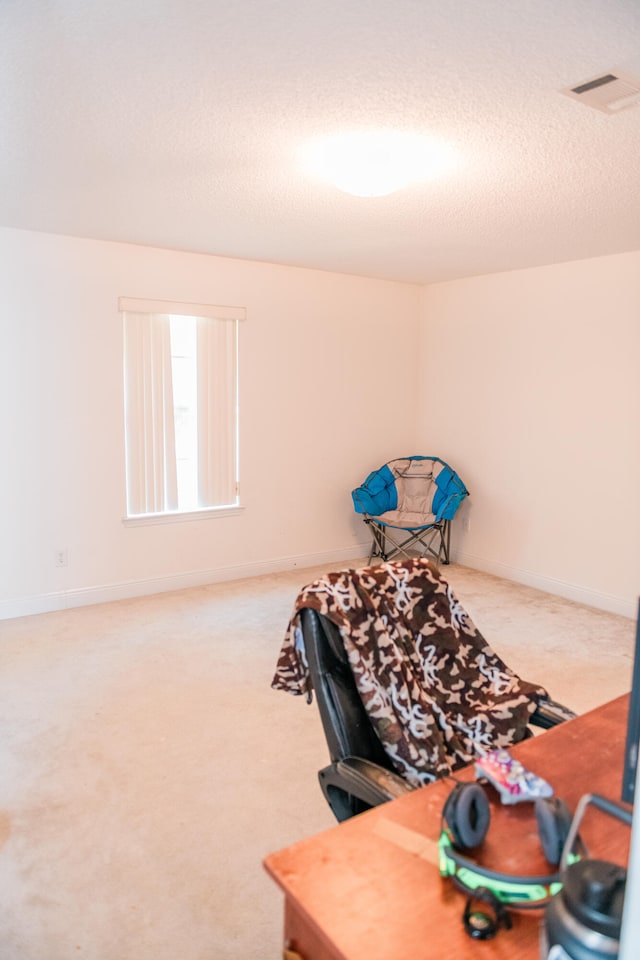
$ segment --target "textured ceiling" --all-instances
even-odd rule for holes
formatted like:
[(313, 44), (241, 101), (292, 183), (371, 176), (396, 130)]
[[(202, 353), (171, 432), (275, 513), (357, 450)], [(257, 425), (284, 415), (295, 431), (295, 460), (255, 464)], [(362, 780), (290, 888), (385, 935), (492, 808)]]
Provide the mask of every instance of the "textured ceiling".
[[(253, 0), (99, 0), (1, 0), (0, 5), (0, 225), (223, 255), (415, 282), (425, 282), (640, 249), (640, 106), (607, 116), (561, 95), (558, 90), (618, 67), (640, 75), (640, 6), (636, 0)], [(423, 132), (449, 144), (460, 154), (458, 166), (448, 174), (385, 198), (353, 198), (305, 176), (298, 167), (298, 145), (317, 135), (376, 127)]]

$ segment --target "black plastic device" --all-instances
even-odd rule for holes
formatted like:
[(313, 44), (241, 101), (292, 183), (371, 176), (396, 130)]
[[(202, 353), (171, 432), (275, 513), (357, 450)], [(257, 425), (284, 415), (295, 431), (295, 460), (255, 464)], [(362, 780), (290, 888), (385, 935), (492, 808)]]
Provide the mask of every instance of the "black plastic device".
[(630, 804), (634, 803), (640, 735), (640, 600), (636, 628), (636, 636), (631, 693), (627, 728), (624, 761), (622, 791), (621, 799), (625, 802)]

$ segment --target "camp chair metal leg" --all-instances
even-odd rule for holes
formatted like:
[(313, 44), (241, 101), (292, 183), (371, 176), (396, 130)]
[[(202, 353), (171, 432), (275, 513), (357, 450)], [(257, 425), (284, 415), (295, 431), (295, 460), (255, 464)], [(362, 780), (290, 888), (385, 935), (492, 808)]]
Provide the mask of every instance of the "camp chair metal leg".
[[(423, 557), (431, 556), (439, 567), (443, 550), (442, 531), (439, 524), (432, 528), (427, 539), (421, 539), (424, 548), (422, 554)], [(438, 548), (436, 553), (434, 541), (437, 536), (437, 544)]]
[(372, 541), (369, 555), (368, 560), (368, 564), (370, 565), (375, 555), (377, 555), (377, 539), (375, 527), (366, 521), (369, 528), (370, 532), (372, 536)]
[[(413, 530), (402, 530), (402, 533), (410, 533), (403, 541), (396, 540), (393, 534), (386, 528), (385, 533), (386, 539), (393, 545), (393, 549), (387, 551), (384, 559), (389, 560), (400, 554), (410, 560), (412, 555), (409, 550), (412, 546), (420, 540), (420, 535)], [(390, 528), (395, 531), (397, 528)]]
[(450, 562), (450, 530), (449, 521), (445, 520), (440, 522), (437, 527), (439, 536), (439, 542), (437, 560), (438, 566), (443, 565), (448, 565)]
[(368, 560), (370, 565), (374, 557), (380, 557), (383, 562), (387, 561), (386, 544), (386, 537), (384, 529), (372, 519), (365, 518), (365, 522), (369, 528), (372, 538), (372, 543)]
[(441, 532), (441, 548), (444, 554), (443, 564), (447, 566), (450, 562), (450, 521), (445, 520), (443, 524), (443, 528)]
[(398, 557), (410, 559), (415, 556), (432, 558), (437, 565), (450, 563), (450, 522), (445, 520), (437, 522), (427, 528), (401, 528), (389, 527), (377, 522), (374, 518), (366, 518), (365, 522), (369, 528), (372, 538), (372, 542), (368, 560), (369, 565), (376, 558), (380, 558), (383, 563)]
[(446, 521), (438, 523), (427, 529), (420, 529), (412, 531), (412, 536), (405, 540), (401, 546), (403, 554), (408, 557), (409, 555), (406, 551), (406, 547), (414, 547), (419, 556), (426, 558), (431, 556), (438, 566), (442, 563), (448, 564), (450, 560), (448, 534), (448, 525)]
[[(443, 530), (439, 530), (439, 543), (436, 564), (439, 568), (440, 564), (441, 566), (443, 550), (447, 550), (446, 549), (443, 538), (442, 531)], [(445, 558), (445, 564), (447, 561)]]

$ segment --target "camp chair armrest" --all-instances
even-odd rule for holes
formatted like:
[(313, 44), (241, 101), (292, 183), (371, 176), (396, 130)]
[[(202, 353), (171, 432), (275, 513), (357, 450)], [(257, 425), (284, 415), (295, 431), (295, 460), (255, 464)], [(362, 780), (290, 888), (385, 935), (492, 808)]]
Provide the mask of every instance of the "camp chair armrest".
[(545, 698), (540, 700), (534, 713), (530, 719), (530, 723), (543, 729), (549, 729), (562, 723), (575, 718), (577, 714), (565, 706), (549, 698)]
[(455, 514), (460, 504), (467, 494), (457, 493), (452, 493), (441, 503), (436, 513), (436, 521), (440, 521), (444, 518), (449, 520)]
[(350, 756), (333, 763), (318, 773), (323, 792), (334, 787), (351, 795), (374, 807), (408, 793), (412, 788), (402, 777), (369, 760)]

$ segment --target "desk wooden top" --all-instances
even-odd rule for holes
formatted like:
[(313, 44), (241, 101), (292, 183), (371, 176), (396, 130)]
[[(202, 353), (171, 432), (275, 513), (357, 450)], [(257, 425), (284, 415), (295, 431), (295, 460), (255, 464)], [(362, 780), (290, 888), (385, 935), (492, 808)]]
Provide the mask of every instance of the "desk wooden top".
[[(463, 960), (467, 957), (496, 960), (531, 960), (538, 957), (540, 912), (512, 913), (513, 930), (502, 930), (493, 941), (472, 941), (464, 931), (461, 920), (466, 897), (448, 880), (441, 879), (436, 865), (398, 842), (403, 826), (436, 842), (440, 834), (442, 808), (454, 784), (450, 780), (433, 783), (266, 857), (265, 868), (327, 951), (321, 955), (353, 960)], [(581, 796), (595, 792), (617, 801), (620, 797), (629, 695), (624, 696), (513, 747), (511, 752), (527, 767), (548, 780), (573, 813)], [(537, 874), (550, 872), (539, 841), (532, 805), (502, 806), (494, 789), (486, 788), (491, 805), (491, 825), (477, 861), (504, 873)], [(629, 828), (589, 806), (580, 829), (591, 855), (625, 864), (628, 856)], [(473, 766), (460, 772), (459, 779), (473, 779)]]

